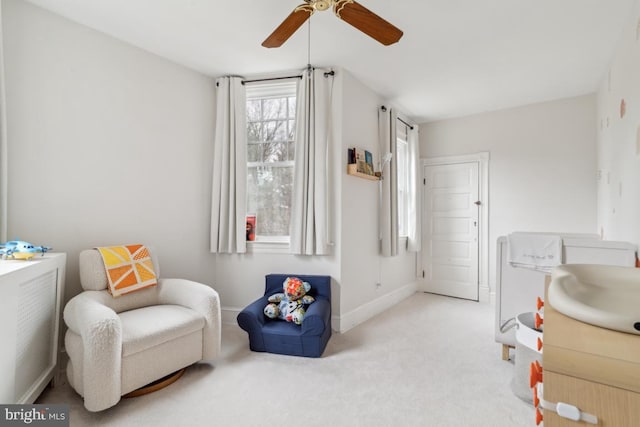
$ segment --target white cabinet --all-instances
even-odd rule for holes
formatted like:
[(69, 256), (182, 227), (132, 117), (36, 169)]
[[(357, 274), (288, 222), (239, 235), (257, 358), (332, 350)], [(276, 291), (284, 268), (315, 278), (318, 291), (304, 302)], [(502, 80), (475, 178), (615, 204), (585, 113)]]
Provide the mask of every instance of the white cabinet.
[(43, 256), (37, 256), (30, 261), (12, 260), (0, 260), (0, 404), (21, 403), (33, 403), (56, 373), (58, 360), (59, 330), (64, 283), (66, 255), (61, 253), (48, 253)]

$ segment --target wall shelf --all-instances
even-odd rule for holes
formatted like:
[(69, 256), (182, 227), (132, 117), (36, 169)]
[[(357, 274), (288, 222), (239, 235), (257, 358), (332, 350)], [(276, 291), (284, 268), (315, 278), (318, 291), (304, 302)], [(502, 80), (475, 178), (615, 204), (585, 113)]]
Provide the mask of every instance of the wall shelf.
[(375, 181), (379, 181), (380, 177), (373, 175), (365, 174), (357, 171), (357, 165), (355, 164), (348, 164), (347, 167), (347, 174), (369, 180)]

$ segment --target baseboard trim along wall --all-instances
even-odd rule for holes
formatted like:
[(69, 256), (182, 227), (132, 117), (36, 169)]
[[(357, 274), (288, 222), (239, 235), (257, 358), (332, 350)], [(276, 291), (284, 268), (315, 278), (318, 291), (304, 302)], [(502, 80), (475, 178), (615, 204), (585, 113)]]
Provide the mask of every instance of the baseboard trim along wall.
[(494, 301), (495, 299), (495, 295), (490, 292), (490, 288), (487, 286), (480, 285), (479, 288), (479, 302), (488, 303), (492, 302), (492, 297)]
[[(396, 290), (381, 296), (341, 316), (335, 315), (332, 316), (332, 330), (342, 333), (372, 318), (378, 314), (392, 307), (398, 303), (414, 294), (417, 290), (417, 286), (416, 282), (412, 282)], [(221, 319), (224, 324), (233, 324), (237, 325), (237, 316), (243, 308), (227, 307), (223, 307), (221, 311)]]
[(332, 321), (333, 329), (343, 333), (360, 324), (372, 318), (378, 314), (392, 307), (401, 301), (416, 293), (417, 289), (417, 282), (412, 282), (396, 290), (381, 296), (369, 302), (362, 305), (338, 318), (338, 322)]

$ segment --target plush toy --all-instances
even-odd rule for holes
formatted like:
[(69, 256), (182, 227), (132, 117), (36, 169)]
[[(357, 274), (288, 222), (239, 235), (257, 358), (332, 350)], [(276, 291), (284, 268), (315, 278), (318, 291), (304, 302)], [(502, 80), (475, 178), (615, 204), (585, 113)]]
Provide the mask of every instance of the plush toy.
[(268, 317), (273, 319), (278, 318), (300, 325), (303, 321), (305, 313), (304, 305), (308, 305), (315, 301), (313, 297), (307, 294), (311, 288), (310, 284), (294, 277), (288, 277), (283, 283), (283, 287), (284, 293), (279, 293), (272, 295), (268, 298), (269, 303), (264, 309), (264, 314)]

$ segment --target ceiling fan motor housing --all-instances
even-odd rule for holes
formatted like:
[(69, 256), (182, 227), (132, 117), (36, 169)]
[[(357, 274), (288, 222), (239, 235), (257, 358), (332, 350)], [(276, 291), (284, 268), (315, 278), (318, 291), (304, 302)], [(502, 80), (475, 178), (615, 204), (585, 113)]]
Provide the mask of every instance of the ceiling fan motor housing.
[(331, 0), (316, 0), (314, 3), (314, 8), (319, 11), (324, 11), (328, 9), (332, 6), (333, 1)]

